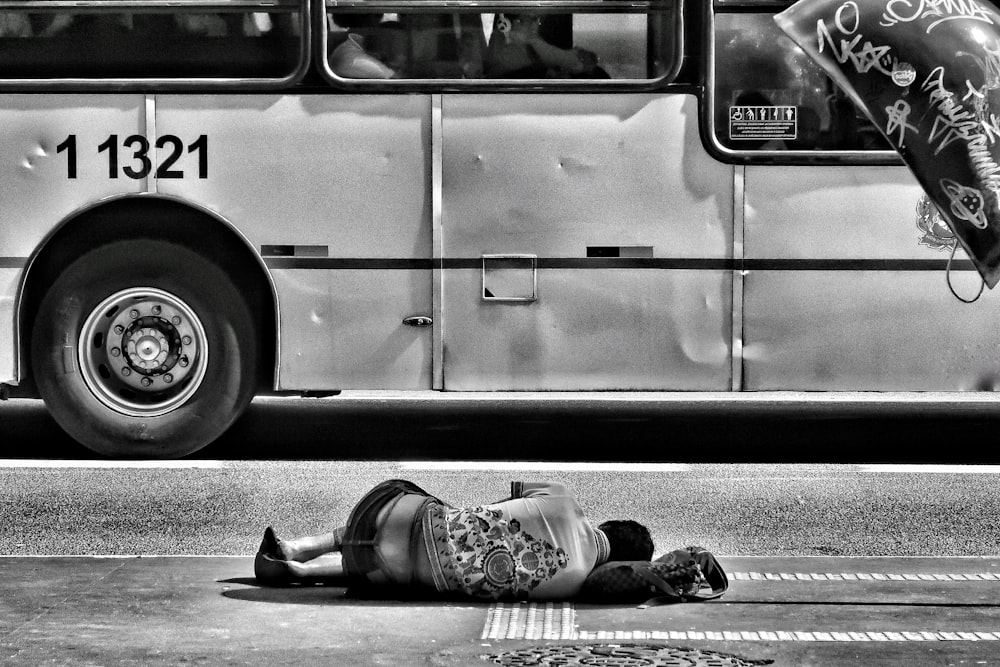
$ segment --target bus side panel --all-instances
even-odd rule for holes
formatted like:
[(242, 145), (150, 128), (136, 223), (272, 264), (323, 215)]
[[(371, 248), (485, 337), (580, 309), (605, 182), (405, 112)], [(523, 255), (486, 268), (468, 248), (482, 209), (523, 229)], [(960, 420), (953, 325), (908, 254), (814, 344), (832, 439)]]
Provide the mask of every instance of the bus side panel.
[(280, 322), (279, 389), (430, 388), (431, 329), (405, 327), (402, 319), (415, 315), (431, 315), (430, 130), (430, 102), (427, 96), (233, 96), (158, 96), (157, 101), (157, 134), (175, 134), (187, 142), (206, 134), (210, 148), (209, 178), (193, 178), (191, 156), (184, 155), (184, 179), (158, 181), (159, 190), (205, 206), (231, 222), (259, 250), (264, 246), (283, 246), (280, 257), (267, 258), (279, 302)]
[[(744, 278), (744, 386), (752, 390), (957, 390), (991, 388), (1000, 369), (1000, 312), (988, 305), (989, 293), (976, 305), (962, 304), (948, 290), (943, 264), (949, 254), (920, 243), (925, 233), (917, 227), (917, 205), (922, 192), (906, 168), (874, 167), (746, 167), (745, 258), (758, 264)], [(953, 271), (952, 278), (958, 292), (973, 296), (980, 285), (978, 276), (972, 271)], [(910, 269), (905, 260), (942, 260), (928, 270)], [(768, 260), (805, 260), (795, 269), (768, 267)], [(859, 260), (903, 260), (888, 268), (873, 268)], [(819, 267), (815, 261), (845, 259), (850, 261)]]
[(130, 179), (120, 169), (112, 172), (113, 155), (121, 160), (120, 166), (134, 164), (128, 159), (132, 153), (121, 146), (123, 141), (144, 131), (142, 96), (133, 95), (2, 94), (0, 98), (0, 258), (0, 329), (0, 382), (18, 382), (17, 345), (14, 306), (25, 266), (47, 237), (71, 214), (107, 197), (138, 192), (146, 185), (144, 179)]
[(745, 187), (745, 257), (768, 259), (899, 259), (934, 259), (942, 256), (919, 244), (920, 233), (916, 225), (917, 205), (923, 192), (906, 167), (869, 166), (756, 166), (746, 166)]
[[(144, 133), (143, 97), (134, 95), (109, 95), (16, 94), (0, 96), (0, 200), (0, 256), (29, 257), (49, 233), (68, 215), (104, 198), (120, 194), (141, 192), (146, 181), (128, 177), (122, 168), (135, 166), (131, 159), (132, 149), (121, 146), (128, 137)], [(119, 168), (112, 171), (112, 146)]]
[(208, 178), (198, 178), (196, 152), (186, 152), (175, 165), (184, 178), (157, 180), (158, 191), (207, 206), (234, 224), (258, 249), (263, 245), (328, 245), (327, 258), (430, 258), (429, 99), (425, 96), (340, 96), (218, 95), (196, 96), (158, 95), (156, 103), (157, 135), (177, 135), (187, 144), (205, 134), (209, 148)]
[[(727, 318), (731, 304), (731, 278), (729, 272), (675, 270), (561, 269), (539, 271), (538, 301), (531, 304), (488, 303), (480, 299), (480, 271), (449, 271), (446, 276), (446, 313), (445, 389), (470, 391), (487, 390), (727, 390), (730, 380)], [(470, 329), (474, 335), (461, 336)]]
[[(758, 271), (747, 276), (744, 307), (747, 343), (744, 349), (744, 374), (747, 389), (772, 390), (880, 391), (989, 390), (1000, 388), (1000, 315), (995, 308), (960, 303), (946, 289), (943, 272), (914, 271)], [(973, 294), (978, 287), (978, 275), (968, 272), (955, 276), (956, 289)]]
[(295, 341), (294, 346), (283, 340), (282, 368), (285, 388), (318, 389), (383, 388), (422, 390), (431, 389), (431, 338), (429, 330), (401, 325), (403, 317), (416, 314), (430, 314), (431, 284), (427, 270), (342, 270), (274, 269), (272, 273), (278, 293), (282, 295), (281, 330)]
[(0, 383), (17, 384), (16, 347), (14, 309), (15, 297), (22, 278), (22, 269), (16, 268), (0, 268)]
[[(681, 389), (728, 390), (731, 383), (732, 274), (718, 263), (732, 257), (732, 168), (708, 158), (698, 136), (697, 105), (694, 97), (639, 95), (448, 95), (443, 99), (443, 239), (445, 260), (463, 260), (462, 269), (444, 270), (443, 293), (444, 388), (456, 390), (556, 390)], [(483, 300), (482, 255), (512, 253), (538, 256), (537, 300), (530, 302)], [(588, 248), (614, 249), (621, 256), (616, 260), (588, 257)], [(530, 284), (530, 277), (511, 274), (514, 295)], [(671, 259), (692, 261), (680, 268), (654, 262)]]

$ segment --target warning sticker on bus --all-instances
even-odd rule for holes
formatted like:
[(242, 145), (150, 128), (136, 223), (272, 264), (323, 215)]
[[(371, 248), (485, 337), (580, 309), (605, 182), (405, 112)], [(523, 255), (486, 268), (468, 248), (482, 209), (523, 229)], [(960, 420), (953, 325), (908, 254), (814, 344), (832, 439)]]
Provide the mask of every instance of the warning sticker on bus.
[(797, 107), (789, 105), (778, 105), (774, 106), (730, 106), (730, 139), (735, 140), (793, 140), (797, 138)]

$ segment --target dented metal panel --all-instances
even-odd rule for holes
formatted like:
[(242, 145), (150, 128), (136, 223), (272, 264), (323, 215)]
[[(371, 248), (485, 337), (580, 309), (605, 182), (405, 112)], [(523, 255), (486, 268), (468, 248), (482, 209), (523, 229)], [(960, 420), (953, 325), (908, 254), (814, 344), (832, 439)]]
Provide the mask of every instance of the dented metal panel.
[(732, 257), (732, 167), (713, 160), (704, 151), (698, 133), (697, 99), (689, 95), (446, 95), (443, 102), (444, 163), (443, 167), (445, 251), (450, 256), (477, 256), (482, 253), (534, 253), (547, 256), (586, 257), (586, 245), (653, 245), (656, 257)]
[(206, 134), (210, 149), (209, 178), (158, 179), (157, 192), (175, 195), (207, 207), (233, 222), (255, 245), (329, 245), (331, 257), (361, 257), (426, 258), (430, 256), (429, 98), (422, 96), (161, 95), (156, 97), (157, 134), (173, 134), (187, 141)]
[(763, 166), (747, 165), (745, 173), (745, 257), (751, 258), (925, 258), (932, 255), (918, 245), (917, 207), (923, 192), (906, 167), (834, 166)]
[[(141, 192), (145, 184), (143, 180), (128, 178), (118, 171), (118, 178), (109, 178), (110, 153), (100, 147), (116, 135), (119, 143), (127, 137), (144, 132), (144, 103), (141, 95), (50, 95), (4, 94), (0, 97), (0, 189), (0, 255), (28, 258), (60, 221), (76, 211), (104, 198), (120, 194)], [(123, 159), (131, 154), (122, 149)]]
[[(19, 377), (17, 308), (23, 273), (33, 255), (61, 223), (75, 213), (105, 198), (141, 192), (146, 186), (146, 179), (132, 179), (117, 171), (109, 149), (113, 144), (116, 150), (126, 138), (145, 132), (143, 97), (138, 95), (52, 95), (2, 94), (0, 100), (0, 259), (6, 266), (0, 268), (0, 364), (0, 382), (18, 383)], [(109, 178), (116, 172), (119, 178)]]
[(5, 268), (0, 265), (0, 383), (17, 384), (16, 345), (15, 330), (11, 323), (15, 322), (14, 315), (14, 306), (18, 289), (22, 276), (22, 268)]
[[(962, 304), (948, 292), (941, 271), (753, 271), (746, 277), (744, 365), (745, 387), (755, 390), (892, 391), (998, 390), (1000, 381), (1000, 309)], [(968, 292), (976, 290), (980, 279), (974, 271), (964, 271), (954, 277), (956, 288)]]
[(277, 290), (282, 299), (281, 320), (283, 347), (281, 378), (284, 389), (341, 389), (364, 388), (431, 389), (431, 334), (430, 329), (403, 325), (403, 319), (408, 316), (429, 314), (431, 282), (429, 270), (337, 270), (277, 269), (272, 272)]
[[(922, 191), (905, 167), (746, 167), (746, 178), (743, 358), (744, 387), (751, 390), (902, 391), (993, 389), (1000, 366), (1000, 312), (984, 303), (971, 306), (959, 302), (947, 288), (945, 269), (949, 253), (948, 239), (935, 237), (929, 209), (921, 203)], [(979, 277), (967, 265), (956, 265), (951, 278), (958, 292), (972, 297), (980, 285)]]
[(444, 294), (448, 327), (445, 339), (445, 388), (452, 390), (728, 390), (730, 377), (729, 352), (731, 293), (731, 272), (721, 271), (598, 269), (541, 269), (536, 303), (496, 304), (479, 299), (480, 273), (474, 270), (453, 270), (445, 274)]
[[(272, 270), (280, 317), (278, 389), (429, 388), (431, 330), (404, 326), (404, 317), (431, 315), (430, 100), (425, 96), (291, 96), (269, 95), (179, 96), (157, 96), (156, 107), (157, 133), (189, 137), (208, 135), (212, 161), (209, 179), (158, 180), (156, 190), (205, 206), (233, 224), (258, 250), (265, 246), (282, 249), (282, 268)], [(358, 260), (345, 269), (341, 260)]]
[[(699, 139), (696, 98), (684, 96), (508, 95), (480, 96), (448, 95), (443, 100), (442, 234), (445, 263), (443, 293), (444, 389), (471, 390), (729, 389), (733, 276), (724, 263), (732, 258), (733, 168), (708, 158)], [(524, 254), (538, 256), (537, 295), (534, 301), (484, 301), (481, 271), (463, 268), (481, 266), (483, 254)], [(643, 248), (641, 254), (625, 250), (614, 263), (588, 255), (588, 248)], [(682, 269), (669, 260), (692, 260)]]

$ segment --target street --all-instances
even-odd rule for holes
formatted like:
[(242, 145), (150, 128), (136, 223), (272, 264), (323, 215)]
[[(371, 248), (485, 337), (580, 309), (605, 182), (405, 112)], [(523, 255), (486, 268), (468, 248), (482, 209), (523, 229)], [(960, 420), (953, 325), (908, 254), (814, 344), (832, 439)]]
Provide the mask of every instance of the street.
[[(497, 460), (826, 463), (847, 462), (1000, 463), (1000, 454), (986, 435), (1000, 430), (1000, 405), (991, 393), (939, 394), (846, 393), (831, 401), (818, 392), (753, 392), (707, 396), (696, 392), (662, 393), (613, 392), (589, 396), (567, 392), (518, 393), (434, 392), (346, 392), (338, 396), (319, 398), (259, 397), (224, 436), (189, 458), (273, 460), (295, 459), (396, 460), (423, 459)], [(0, 402), (0, 457), (65, 459), (88, 458), (92, 454), (61, 431), (38, 400), (14, 399)]]
[[(618, 463), (462, 460), (227, 460), (202, 458), (160, 462), (24, 458), (5, 459), (0, 468), (0, 594), (0, 656), (10, 665), (267, 664), (420, 665), (554, 664), (659, 665), (956, 665), (993, 664), (1000, 635), (1000, 554), (995, 518), (1000, 512), (1000, 466), (980, 465)], [(718, 601), (637, 608), (631, 605), (447, 602), (358, 598), (338, 587), (263, 589), (254, 581), (252, 559), (264, 525), (288, 536), (324, 531), (343, 520), (355, 500), (379, 480), (407, 477), (458, 506), (503, 498), (511, 479), (557, 479), (571, 486), (588, 515), (598, 520), (629, 515), (650, 526), (659, 553), (694, 543), (712, 550), (730, 575), (730, 591)]]

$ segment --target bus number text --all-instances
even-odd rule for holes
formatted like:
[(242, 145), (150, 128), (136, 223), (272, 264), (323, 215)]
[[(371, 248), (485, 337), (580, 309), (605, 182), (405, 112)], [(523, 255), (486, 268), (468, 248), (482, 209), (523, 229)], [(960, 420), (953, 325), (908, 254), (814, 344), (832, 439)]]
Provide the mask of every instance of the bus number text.
[[(106, 155), (108, 168), (108, 179), (118, 179), (121, 172), (130, 179), (144, 179), (154, 170), (154, 165), (149, 155), (150, 147), (149, 139), (141, 135), (129, 135), (119, 142), (119, 135), (113, 134), (96, 147), (97, 155)], [(197, 177), (205, 180), (208, 176), (208, 146), (207, 135), (201, 135), (194, 141), (187, 145), (176, 135), (163, 135), (156, 140), (154, 148), (165, 151), (159, 165), (155, 167), (155, 179), (184, 179), (184, 170), (173, 168), (185, 151), (197, 156)], [(57, 153), (65, 153), (67, 160), (67, 178), (72, 179), (77, 178), (78, 168), (77, 136), (72, 134), (56, 146)], [(130, 156), (120, 165), (119, 149), (130, 151)]]

